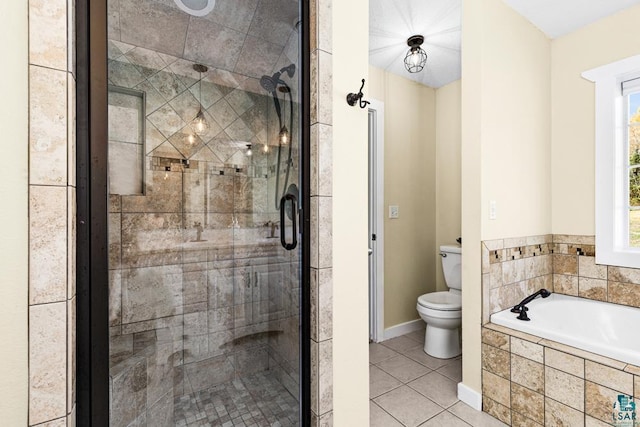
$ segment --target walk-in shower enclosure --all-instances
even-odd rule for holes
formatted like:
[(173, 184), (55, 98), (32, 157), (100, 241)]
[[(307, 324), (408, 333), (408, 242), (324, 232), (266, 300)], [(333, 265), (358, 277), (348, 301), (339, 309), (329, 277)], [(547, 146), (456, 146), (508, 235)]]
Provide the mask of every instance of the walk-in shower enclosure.
[(304, 418), (303, 391), (308, 382), (304, 347), (303, 236), (304, 174), (305, 76), (303, 6), (294, 0), (107, 0), (105, 141), (106, 149), (108, 286), (108, 380), (109, 426), (299, 426)]

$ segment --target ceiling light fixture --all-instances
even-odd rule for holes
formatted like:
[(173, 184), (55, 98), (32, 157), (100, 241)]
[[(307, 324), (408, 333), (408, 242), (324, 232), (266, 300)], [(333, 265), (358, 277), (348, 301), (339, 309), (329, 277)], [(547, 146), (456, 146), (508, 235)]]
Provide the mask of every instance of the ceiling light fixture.
[(252, 156), (253, 152), (252, 151), (252, 144), (247, 144), (246, 146), (247, 148), (246, 153), (245, 151), (246, 156)]
[(193, 16), (204, 16), (208, 14), (212, 11), (215, 6), (216, 0), (174, 0), (175, 4), (183, 11)]
[(202, 108), (201, 88), (202, 82), (202, 73), (206, 73), (208, 71), (208, 67), (204, 65), (200, 64), (194, 64), (193, 69), (199, 73), (199, 94), (198, 98), (199, 106), (199, 110), (196, 116), (191, 122), (191, 127), (195, 134), (199, 135), (203, 135), (207, 133), (209, 129), (209, 125), (203, 113)]
[(415, 35), (407, 38), (407, 44), (410, 48), (406, 55), (404, 59), (405, 68), (411, 73), (416, 73), (422, 71), (426, 63), (427, 59), (427, 55), (425, 51), (420, 47), (424, 41), (424, 37), (421, 35)]

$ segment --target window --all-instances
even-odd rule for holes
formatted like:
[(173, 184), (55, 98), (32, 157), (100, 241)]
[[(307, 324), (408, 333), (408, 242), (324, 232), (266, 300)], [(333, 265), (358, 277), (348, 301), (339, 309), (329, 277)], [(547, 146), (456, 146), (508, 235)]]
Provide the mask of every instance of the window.
[(596, 103), (596, 235), (596, 262), (602, 264), (640, 268), (640, 55), (609, 64), (584, 72), (582, 76), (595, 83)]
[(623, 99), (624, 112), (624, 121), (626, 126), (625, 147), (627, 152), (625, 156), (625, 168), (627, 172), (626, 188), (625, 189), (627, 193), (625, 198), (628, 202), (627, 207), (627, 217), (625, 222), (628, 226), (625, 234), (628, 238), (627, 243), (628, 247), (633, 248), (640, 248), (640, 78), (636, 78), (622, 82), (621, 87)]

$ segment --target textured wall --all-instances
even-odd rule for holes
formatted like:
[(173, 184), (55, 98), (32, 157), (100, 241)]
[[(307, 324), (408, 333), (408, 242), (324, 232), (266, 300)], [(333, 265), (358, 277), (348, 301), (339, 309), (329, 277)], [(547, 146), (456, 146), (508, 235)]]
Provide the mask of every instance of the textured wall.
[(59, 0), (51, 1), (30, 0), (29, 5), (29, 102), (30, 106), (29, 143), (30, 168), (29, 177), (29, 235), (30, 239), (29, 278), (29, 425), (51, 422), (55, 425), (74, 424), (75, 420), (75, 222), (75, 124), (74, 1)]

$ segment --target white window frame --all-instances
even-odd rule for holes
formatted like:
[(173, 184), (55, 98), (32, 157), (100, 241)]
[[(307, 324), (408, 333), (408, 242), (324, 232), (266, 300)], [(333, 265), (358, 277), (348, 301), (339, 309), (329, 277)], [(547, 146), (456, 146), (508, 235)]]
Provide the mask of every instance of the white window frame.
[(616, 266), (640, 268), (640, 248), (630, 248), (628, 244), (628, 196), (627, 145), (626, 100), (622, 93), (622, 82), (640, 77), (640, 55), (638, 55), (583, 72), (582, 77), (595, 83), (595, 191), (596, 263)]

